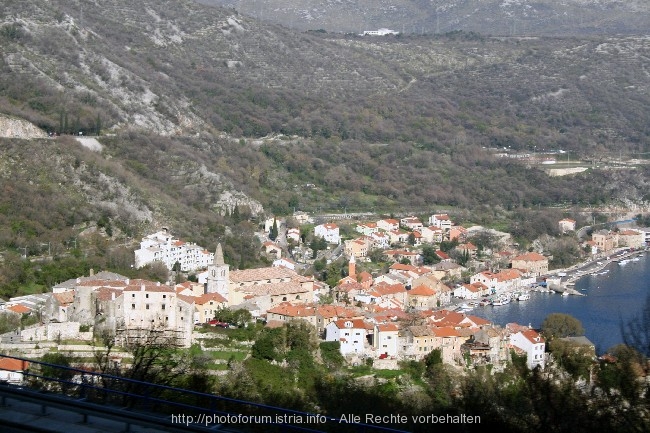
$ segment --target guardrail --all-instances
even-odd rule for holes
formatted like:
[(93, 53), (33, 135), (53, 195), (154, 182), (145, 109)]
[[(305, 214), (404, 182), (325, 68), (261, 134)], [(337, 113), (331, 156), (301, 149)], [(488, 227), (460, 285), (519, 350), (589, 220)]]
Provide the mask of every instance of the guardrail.
[(278, 432), (395, 433), (409, 433), (405, 431), (369, 424), (357, 423), (344, 419), (300, 411), (141, 381), (133, 379), (48, 363), (36, 360), (0, 354), (0, 358), (9, 358), (30, 363), (30, 368), (23, 372), (24, 378), (22, 387), (0, 386), (0, 395), (4, 401), (7, 396), (61, 409), (69, 410), (82, 415), (85, 422), (90, 415), (124, 422), (128, 430), (130, 425), (155, 426), (177, 432)]

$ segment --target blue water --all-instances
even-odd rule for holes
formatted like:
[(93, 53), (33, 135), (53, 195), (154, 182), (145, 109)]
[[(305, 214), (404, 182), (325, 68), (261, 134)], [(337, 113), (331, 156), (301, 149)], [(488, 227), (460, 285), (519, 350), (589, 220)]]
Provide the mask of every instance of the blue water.
[(503, 326), (508, 323), (515, 322), (525, 326), (529, 324), (538, 329), (549, 313), (566, 313), (580, 320), (585, 330), (585, 336), (594, 343), (598, 354), (603, 354), (610, 348), (623, 342), (621, 325), (640, 314), (650, 293), (650, 254), (644, 254), (639, 261), (624, 264), (612, 263), (605, 269), (610, 271), (604, 275), (587, 275), (577, 281), (574, 288), (587, 296), (564, 296), (554, 293), (531, 292), (531, 299), (523, 302), (515, 301), (503, 306), (492, 306), (478, 307), (469, 313), (489, 320)]

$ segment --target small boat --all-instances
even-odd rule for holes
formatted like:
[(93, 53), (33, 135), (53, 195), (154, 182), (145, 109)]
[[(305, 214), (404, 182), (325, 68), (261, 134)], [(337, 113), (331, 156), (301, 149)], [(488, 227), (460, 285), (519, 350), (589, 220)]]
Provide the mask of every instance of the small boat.
[(508, 304), (511, 300), (509, 296), (505, 295), (502, 295), (492, 301), (492, 305), (495, 306), (499, 306)]
[(517, 297), (518, 302), (519, 301), (525, 301), (530, 299), (530, 294), (527, 292), (525, 292), (521, 294)]

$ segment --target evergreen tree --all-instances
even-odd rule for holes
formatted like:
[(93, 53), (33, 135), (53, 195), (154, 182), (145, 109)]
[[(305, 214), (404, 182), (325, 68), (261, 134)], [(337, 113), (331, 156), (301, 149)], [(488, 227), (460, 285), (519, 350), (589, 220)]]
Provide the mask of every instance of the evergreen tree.
[(101, 133), (101, 127), (102, 127), (100, 115), (98, 113), (97, 115), (95, 125), (95, 131), (97, 136), (99, 136)]
[(273, 226), (272, 227), (269, 234), (269, 237), (271, 241), (275, 241), (278, 235), (278, 231), (277, 220), (274, 218)]

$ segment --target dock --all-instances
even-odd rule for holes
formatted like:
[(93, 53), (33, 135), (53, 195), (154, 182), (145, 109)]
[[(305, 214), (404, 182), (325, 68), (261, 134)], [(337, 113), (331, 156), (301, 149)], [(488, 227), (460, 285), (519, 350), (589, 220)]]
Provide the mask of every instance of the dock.
[(560, 294), (565, 295), (565, 293), (568, 295), (587, 296), (583, 293), (582, 293), (575, 289), (567, 286), (567, 283), (559, 283), (561, 284), (554, 283), (556, 284), (550, 284), (549, 283), (548, 288), (553, 291)]

